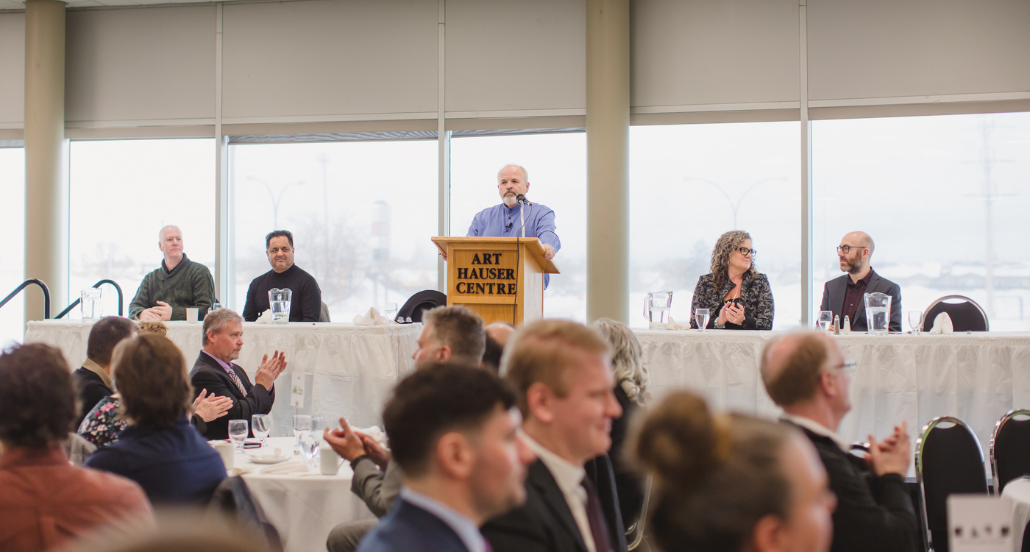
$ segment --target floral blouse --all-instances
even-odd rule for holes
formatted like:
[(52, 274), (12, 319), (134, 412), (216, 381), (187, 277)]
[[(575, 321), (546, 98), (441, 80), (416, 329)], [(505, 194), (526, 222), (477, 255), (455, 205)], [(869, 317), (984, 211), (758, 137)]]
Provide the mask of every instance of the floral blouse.
[[(774, 313), (774, 301), (766, 274), (757, 274), (753, 276), (749, 273), (744, 273), (742, 287), (739, 298), (732, 300), (744, 307), (745, 317), (743, 324), (738, 325), (727, 321), (724, 328), (728, 329), (771, 330)], [(719, 291), (713, 290), (713, 277), (711, 273), (700, 277), (692, 298), (690, 326), (697, 329), (697, 323), (693, 314), (697, 308), (710, 308), (710, 317), (707, 328), (715, 328), (715, 322), (726, 302), (725, 298), (737, 285), (727, 278)]]
[(119, 433), (128, 425), (119, 415), (120, 400), (111, 396), (107, 396), (98, 403), (86, 416), (78, 429), (78, 434), (99, 448), (105, 447), (116, 441)]

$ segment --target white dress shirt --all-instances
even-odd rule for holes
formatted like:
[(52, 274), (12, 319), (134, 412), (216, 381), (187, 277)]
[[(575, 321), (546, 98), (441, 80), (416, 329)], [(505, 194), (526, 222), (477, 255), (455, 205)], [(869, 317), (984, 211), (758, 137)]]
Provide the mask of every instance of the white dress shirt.
[(818, 435), (832, 439), (844, 452), (849, 452), (851, 444), (838, 434), (822, 425), (810, 419), (785, 413), (781, 415), (781, 420), (785, 420), (810, 431)]
[(588, 552), (596, 552), (596, 546), (593, 539), (586, 508), (587, 500), (587, 495), (582, 483), (586, 475), (585, 469), (581, 466), (577, 466), (558, 456), (535, 441), (524, 432), (520, 432), (522, 439), (528, 444), (550, 472), (562, 492), (572, 514)]
[(400, 498), (434, 515), (451, 528), (458, 536), (469, 552), (485, 552), (486, 548), (485, 540), (476, 524), (470, 519), (446, 505), (426, 495), (413, 490), (405, 486), (400, 490)]

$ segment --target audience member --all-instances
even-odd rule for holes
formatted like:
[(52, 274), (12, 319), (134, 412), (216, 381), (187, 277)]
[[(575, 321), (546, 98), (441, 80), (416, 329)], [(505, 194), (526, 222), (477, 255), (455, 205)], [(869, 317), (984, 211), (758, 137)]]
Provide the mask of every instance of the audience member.
[(694, 292), (691, 308), (691, 327), (697, 329), (697, 323), (693, 314), (699, 308), (709, 308), (710, 316), (707, 328), (745, 330), (771, 330), (774, 316), (774, 302), (767, 276), (757, 272), (754, 261), (756, 256), (749, 233), (742, 231), (729, 231), (720, 236), (713, 250), (709, 274), (700, 277)]
[(187, 375), (185, 359), (177, 346), (165, 337), (145, 334), (121, 343), (115, 350), (113, 375), (121, 396), (123, 413), (128, 425), (113, 444), (96, 451), (84, 465), (124, 476), (140, 484), (153, 504), (181, 504), (198, 506), (206, 504), (217, 486), (227, 475), (220, 456), (188, 422), (187, 415), (191, 405), (192, 390)]
[(3, 451), (0, 461), (0, 550), (7, 552), (31, 552), (48, 550), (72, 538), (103, 525), (128, 518), (150, 519), (152, 515), (146, 496), (136, 483), (121, 477), (71, 465), (61, 446), (76, 416), (75, 393), (69, 366), (59, 349), (45, 344), (36, 343), (4, 349), (0, 356), (0, 447)]
[(831, 517), (835, 497), (828, 491), (826, 474), (810, 443), (790, 427), (743, 415), (713, 415), (701, 397), (686, 391), (674, 391), (647, 415), (630, 449), (640, 466), (654, 478), (648, 529), (663, 551), (670, 552), (825, 552), (829, 547), (832, 532)]
[(533, 460), (533, 455), (517, 436), (520, 419), (513, 391), (495, 375), (482, 369), (459, 365), (446, 365), (418, 371), (401, 381), (385, 408), (383, 418), (394, 459), (404, 471), (404, 484), (395, 507), (359, 545), (359, 552), (484, 552), (489, 548), (478, 527), (488, 518), (502, 514), (525, 501), (524, 484), (527, 464)]
[(489, 521), (482, 530), (496, 552), (553, 551), (626, 552), (627, 546), (610, 464), (603, 461), (604, 472), (597, 473), (598, 487), (587, 476), (586, 463), (606, 453), (610, 446), (611, 421), (623, 414), (613, 392), (615, 386), (608, 347), (597, 333), (578, 323), (552, 319), (534, 321), (517, 332), (508, 346), (501, 372), (519, 393), (518, 404), (523, 416), (523, 436), (539, 459), (529, 466), (526, 486), (527, 498), (525, 505)]
[(80, 407), (75, 424), (76, 428), (97, 403), (114, 392), (110, 374), (111, 355), (116, 345), (124, 339), (133, 337), (137, 329), (136, 324), (126, 318), (115, 316), (107, 316), (94, 323), (90, 331), (87, 342), (87, 357), (82, 366), (72, 373), (80, 401)]
[(243, 317), (246, 321), (256, 321), (261, 314), (270, 308), (268, 291), (274, 288), (281, 289), (285, 288), (292, 290), (289, 322), (319, 322), (321, 311), (321, 291), (314, 277), (294, 264), (295, 249), (292, 233), (285, 230), (276, 230), (266, 235), (266, 254), (272, 269), (264, 274), (253, 279), (247, 291)]
[(766, 389), (774, 402), (784, 409), (783, 420), (801, 429), (816, 448), (829, 476), (830, 486), (839, 501), (833, 517), (834, 526), (832, 551), (839, 552), (874, 550), (885, 552), (901, 551), (912, 552), (919, 548), (918, 522), (904, 479), (912, 460), (910, 439), (904, 422), (894, 428), (894, 433), (881, 442), (869, 435), (869, 451), (864, 461), (849, 453), (849, 444), (836, 433), (841, 420), (851, 407), (849, 395), (850, 374), (856, 369), (854, 361), (844, 359), (835, 341), (824, 332), (808, 332), (788, 335), (767, 345), (762, 357), (761, 372)]
[(157, 522), (152, 526), (136, 527), (130, 532), (118, 527), (102, 529), (79, 539), (72, 545), (62, 548), (62, 552), (274, 552), (254, 528), (208, 510), (201, 511), (176, 509), (157, 512)]
[(601, 335), (610, 347), (615, 380), (614, 394), (623, 412), (622, 416), (613, 420), (611, 428), (611, 447), (609, 451), (621, 513), (625, 526), (632, 526), (639, 518), (643, 504), (644, 496), (643, 483), (638, 473), (630, 465), (625, 456), (624, 446), (630, 421), (635, 413), (650, 398), (647, 389), (649, 382), (648, 372), (643, 362), (642, 347), (631, 329), (625, 325), (607, 318), (596, 320), (592, 325)]
[(482, 365), (496, 373), (499, 372), (502, 355), (511, 335), (515, 332), (515, 326), (507, 322), (496, 322), (488, 325), (484, 328), (485, 338), (485, 349), (483, 354)]
[(164, 256), (162, 266), (146, 275), (129, 306), (129, 318), (143, 320), (186, 320), (186, 307), (199, 308), (199, 318), (204, 317), (214, 302), (215, 287), (211, 273), (205, 265), (191, 261), (184, 253), (182, 236), (178, 227), (170, 225), (162, 228), (159, 232), (159, 248)]
[(423, 311), (423, 330), (418, 339), (418, 348), (413, 355), (417, 367), (435, 363), (453, 362), (476, 366), (480, 365), (485, 348), (485, 338), (482, 318), (470, 309), (462, 306), (449, 306)]
[(900, 286), (880, 276), (871, 268), (870, 261), (875, 248), (872, 238), (866, 232), (852, 232), (845, 235), (837, 248), (840, 269), (847, 274), (825, 283), (820, 310), (833, 312), (834, 316), (839, 318), (841, 325), (847, 315), (852, 330), (864, 332), (869, 329), (865, 314), (864, 294), (879, 292), (892, 296), (891, 309), (888, 327), (889, 332), (899, 332), (903, 330)]
[(232, 361), (238, 358), (243, 344), (243, 319), (230, 309), (219, 309), (206, 316), (203, 323), (203, 347), (190, 373), (190, 378), (195, 394), (206, 390), (213, 395), (231, 398), (233, 403), (226, 416), (210, 421), (202, 433), (208, 439), (228, 439), (228, 420), (239, 419), (250, 421), (253, 414), (269, 414), (275, 398), (274, 381), (287, 367), (286, 354), (275, 351), (270, 359), (266, 353), (256, 372), (254, 385), (243, 369)]

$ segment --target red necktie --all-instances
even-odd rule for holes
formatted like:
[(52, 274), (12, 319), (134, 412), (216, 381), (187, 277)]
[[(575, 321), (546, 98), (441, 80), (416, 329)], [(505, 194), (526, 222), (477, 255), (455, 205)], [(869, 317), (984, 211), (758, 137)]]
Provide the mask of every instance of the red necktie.
[(607, 528), (604, 519), (599, 499), (595, 488), (589, 478), (584, 478), (581, 484), (586, 491), (587, 495), (586, 513), (595, 545), (596, 552), (612, 552)]

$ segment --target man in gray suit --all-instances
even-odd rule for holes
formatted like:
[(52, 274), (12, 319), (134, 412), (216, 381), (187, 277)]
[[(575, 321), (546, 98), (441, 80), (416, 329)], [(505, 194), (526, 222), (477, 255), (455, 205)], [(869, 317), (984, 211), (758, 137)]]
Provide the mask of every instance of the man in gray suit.
[(834, 316), (839, 316), (842, 324), (846, 315), (850, 318), (850, 328), (856, 331), (867, 331), (867, 322), (865, 314), (864, 294), (878, 292), (892, 296), (889, 328), (889, 332), (902, 332), (902, 314), (900, 285), (879, 276), (871, 267), (870, 260), (875, 248), (872, 238), (864, 232), (852, 232), (845, 235), (837, 249), (840, 267), (846, 274), (825, 284), (820, 310), (833, 312)]
[[(350, 462), (354, 472), (351, 491), (362, 499), (376, 517), (383, 517), (392, 507), (403, 483), (403, 472), (392, 459), (389, 451), (385, 451), (372, 437), (352, 429), (344, 418), (340, 418), (340, 429), (324, 431), (324, 437), (336, 453)], [(418, 340), (418, 348), (413, 355), (418, 370), (429, 369), (436, 364), (455, 363), (475, 367), (480, 366), (486, 344), (482, 318), (468, 308), (460, 306), (437, 307), (423, 313), (424, 328)], [(327, 541), (328, 552), (354, 552), (362, 538), (377, 524), (376, 520), (340, 524), (331, 531)]]

